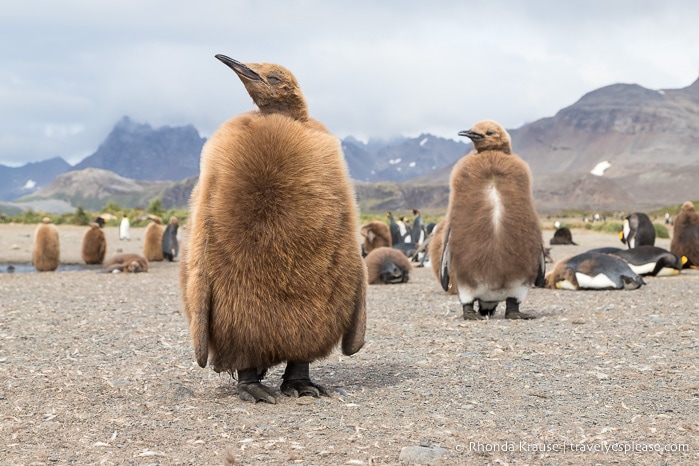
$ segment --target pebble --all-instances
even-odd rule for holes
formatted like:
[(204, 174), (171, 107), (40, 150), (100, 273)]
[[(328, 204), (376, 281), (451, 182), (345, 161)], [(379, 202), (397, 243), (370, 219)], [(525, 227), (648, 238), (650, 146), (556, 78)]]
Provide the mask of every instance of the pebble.
[(446, 455), (447, 450), (443, 448), (435, 446), (430, 447), (420, 446), (408, 446), (402, 448), (399, 457), (400, 464), (422, 464), (427, 465), (436, 464)]

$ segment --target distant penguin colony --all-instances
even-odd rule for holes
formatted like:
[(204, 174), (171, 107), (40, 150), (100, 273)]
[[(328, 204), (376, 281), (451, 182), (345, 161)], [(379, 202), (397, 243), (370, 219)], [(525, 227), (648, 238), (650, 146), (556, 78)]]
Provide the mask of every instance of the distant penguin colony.
[(366, 256), (365, 260), (368, 272), (368, 284), (391, 284), (404, 283), (408, 282), (410, 272), (412, 268), (411, 264), (407, 257), (400, 251), (389, 247), (382, 247), (375, 249)]
[(125, 253), (123, 254), (118, 254), (109, 259), (103, 266), (103, 272), (108, 273), (122, 272), (125, 273), (140, 273), (148, 271), (148, 264), (146, 259), (138, 254)]
[(578, 245), (573, 240), (571, 230), (567, 227), (558, 227), (555, 232), (553, 236), (550, 241), (550, 245)]
[(121, 220), (119, 228), (119, 239), (122, 240), (130, 240), (130, 222), (128, 217), (125, 213)]
[(81, 256), (83, 261), (87, 264), (103, 264), (106, 255), (107, 247), (106, 236), (99, 223), (94, 222), (90, 224), (89, 229), (83, 234), (81, 249)]
[(143, 255), (149, 262), (158, 261), (163, 261), (164, 259), (162, 247), (162, 239), (164, 231), (159, 219), (153, 219), (154, 221), (148, 224), (144, 233)]
[(60, 260), (60, 250), (59, 233), (57, 228), (48, 217), (44, 217), (41, 224), (38, 225), (34, 233), (34, 239), (32, 253), (32, 262), (36, 270), (40, 272), (49, 271), (54, 271), (58, 268)]
[(520, 304), (526, 297), (531, 286), (543, 284), (545, 266), (541, 228), (532, 197), (531, 175), (528, 165), (511, 151), (509, 134), (496, 122), (487, 119), (458, 134), (472, 139), (475, 150), (458, 161), (452, 171), (450, 181), (450, 197), (446, 217), (449, 227), (445, 232), (440, 271), (440, 277), (443, 288), (456, 287), (465, 320), (481, 319), (493, 314), (499, 301), (506, 301), (505, 317), (511, 319), (529, 319), (533, 316), (519, 312)]
[(386, 223), (379, 221), (371, 221), (361, 227), (360, 232), (361, 235), (364, 239), (363, 244), (363, 251), (365, 255), (370, 253), (375, 249), (382, 247), (391, 247), (392, 243), (388, 225)]
[(579, 290), (605, 290), (624, 289), (631, 290), (639, 288), (645, 283), (641, 277), (631, 269), (625, 261), (613, 255), (596, 252), (587, 252), (561, 260), (555, 265), (553, 270), (546, 275), (546, 287), (554, 289)]
[(281, 391), (286, 396), (319, 396), (328, 392), (310, 379), (309, 363), (329, 355), (340, 341), (343, 354), (352, 355), (362, 348), (365, 336), (367, 271), (360, 250), (358, 209), (339, 140), (319, 122), (309, 117), (305, 101), (295, 77), (285, 68), (272, 64), (244, 64), (222, 55), (215, 56), (236, 72), (259, 110), (247, 112), (224, 123), (208, 140), (202, 149), (200, 178), (190, 200), (189, 241), (180, 264), (180, 284), (197, 363), (203, 367), (210, 363), (217, 372), (237, 373), (239, 397), (245, 401), (275, 403), (275, 389), (261, 383), (268, 368), (286, 361)]
[(673, 234), (671, 242), (670, 251), (677, 256), (687, 258), (684, 268), (694, 268), (699, 267), (699, 215), (696, 211), (693, 202), (687, 201), (682, 206), (680, 211), (673, 222)]
[(171, 262), (172, 262), (179, 252), (179, 241), (178, 243), (177, 235), (179, 224), (177, 217), (171, 216), (162, 237), (161, 243), (163, 258)]
[(635, 212), (623, 219), (622, 232), (619, 232), (619, 236), (622, 242), (627, 245), (629, 249), (644, 245), (654, 246), (655, 242), (656, 234), (654, 226), (647, 214), (640, 212)]

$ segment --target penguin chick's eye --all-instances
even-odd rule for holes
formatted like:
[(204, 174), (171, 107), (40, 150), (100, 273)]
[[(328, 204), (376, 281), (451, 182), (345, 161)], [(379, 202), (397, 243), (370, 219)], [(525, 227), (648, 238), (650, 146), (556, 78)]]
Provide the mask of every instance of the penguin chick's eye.
[(492, 131), (487, 131), (486, 134), (487, 136), (491, 136), (495, 133)]
[(278, 76), (274, 75), (270, 75), (266, 77), (268, 78), (267, 79), (270, 84), (277, 84), (281, 83), (281, 79)]

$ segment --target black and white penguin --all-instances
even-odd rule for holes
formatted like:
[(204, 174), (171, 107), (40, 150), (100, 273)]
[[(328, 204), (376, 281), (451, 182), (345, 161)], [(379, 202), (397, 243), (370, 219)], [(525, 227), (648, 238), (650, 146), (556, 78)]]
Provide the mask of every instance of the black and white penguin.
[(643, 276), (672, 276), (680, 274), (683, 265), (687, 260), (686, 256), (680, 257), (662, 248), (654, 246), (645, 245), (626, 250), (618, 248), (599, 248), (588, 251), (615, 255), (625, 261), (634, 272)]
[(644, 245), (648, 245), (653, 246), (655, 242), (656, 234), (654, 226), (647, 214), (640, 212), (635, 212), (623, 219), (622, 231), (618, 234), (623, 244), (627, 244), (629, 249)]
[(561, 260), (555, 265), (553, 270), (546, 275), (546, 287), (554, 289), (579, 290), (585, 289), (594, 290), (636, 289), (645, 284), (642, 277), (632, 270), (628, 264), (620, 258), (613, 255), (595, 252), (586, 252)]

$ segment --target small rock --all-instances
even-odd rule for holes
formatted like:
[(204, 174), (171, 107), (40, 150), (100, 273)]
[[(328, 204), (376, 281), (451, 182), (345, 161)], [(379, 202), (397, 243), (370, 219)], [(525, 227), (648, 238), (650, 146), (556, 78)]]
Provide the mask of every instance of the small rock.
[(429, 447), (417, 446), (402, 447), (399, 457), (399, 461), (403, 464), (423, 464), (428, 465), (433, 464), (437, 464), (440, 460), (447, 452), (447, 450), (443, 448), (435, 446)]

